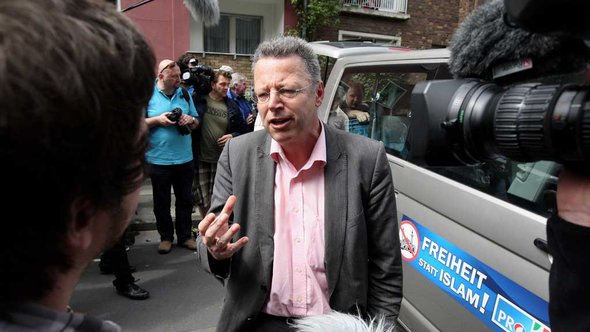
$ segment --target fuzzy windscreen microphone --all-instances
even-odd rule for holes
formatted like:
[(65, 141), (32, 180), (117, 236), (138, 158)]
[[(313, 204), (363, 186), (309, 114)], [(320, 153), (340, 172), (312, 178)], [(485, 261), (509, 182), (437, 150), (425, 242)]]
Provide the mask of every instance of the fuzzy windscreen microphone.
[(212, 26), (217, 24), (220, 18), (220, 14), (218, 2), (217, 0), (184, 0), (184, 4), (188, 9), (192, 17), (197, 21), (202, 21), (205, 26)]
[(532, 33), (507, 25), (504, 19), (504, 5), (502, 0), (494, 0), (479, 7), (472, 12), (457, 29), (451, 41), (450, 49), (451, 53), (449, 64), (451, 73), (457, 78), (479, 78), (488, 80), (502, 78), (515, 77), (517, 72), (519, 80), (574, 72), (584, 69), (590, 61), (590, 50), (581, 39), (551, 36)]

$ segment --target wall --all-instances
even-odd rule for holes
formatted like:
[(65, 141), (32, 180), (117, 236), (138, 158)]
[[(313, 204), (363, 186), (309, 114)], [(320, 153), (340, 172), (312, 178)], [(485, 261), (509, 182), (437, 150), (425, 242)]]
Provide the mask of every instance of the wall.
[[(133, 20), (138, 26), (154, 50), (158, 64), (161, 59), (176, 59), (180, 56), (185, 53), (189, 45), (189, 19), (190, 15), (182, 1), (176, 0), (156, 0), (126, 12), (125, 14)], [(124, 9), (136, 3), (138, 0), (121, 0), (121, 8)]]
[[(447, 46), (455, 29), (467, 13), (473, 9), (478, 0), (408, 0), (408, 9), (409, 19), (405, 20), (393, 18), (364, 15), (342, 12), (339, 27), (325, 28), (317, 40), (338, 40), (338, 29), (401, 37), (401, 45), (410, 48), (422, 49)], [(479, 4), (484, 1), (479, 0)]]

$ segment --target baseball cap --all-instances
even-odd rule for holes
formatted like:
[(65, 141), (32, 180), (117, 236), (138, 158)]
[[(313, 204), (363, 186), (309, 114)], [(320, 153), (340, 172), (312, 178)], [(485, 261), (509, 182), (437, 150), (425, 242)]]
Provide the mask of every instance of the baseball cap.
[(228, 73), (233, 74), (233, 70), (230, 66), (224, 65), (223, 65), (218, 69), (221, 71), (230, 72)]

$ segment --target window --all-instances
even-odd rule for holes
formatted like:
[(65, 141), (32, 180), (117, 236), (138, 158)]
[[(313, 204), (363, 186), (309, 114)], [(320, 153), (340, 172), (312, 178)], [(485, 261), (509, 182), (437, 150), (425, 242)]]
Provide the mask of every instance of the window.
[(208, 52), (229, 53), (229, 16), (222, 15), (219, 20), (219, 24), (205, 29), (205, 36), (204, 40), (205, 44), (205, 51)]
[[(390, 71), (389, 67), (369, 67), (361, 70), (357, 69), (345, 71), (339, 85), (337, 95), (333, 103), (328, 123), (334, 122), (341, 118), (348, 125), (339, 127), (351, 132), (372, 138), (383, 142), (388, 153), (394, 154), (399, 156), (405, 153), (404, 148), (410, 121), (410, 98), (413, 87), (417, 82), (429, 79), (434, 79), (439, 66), (432, 67), (416, 65), (397, 66), (394, 71)], [(344, 119), (343, 114), (349, 119)]]
[(261, 39), (261, 17), (241, 16), (222, 14), (218, 25), (211, 27), (206, 27), (204, 31), (204, 44), (205, 52), (224, 53), (249, 54), (253, 54)]
[(256, 48), (260, 42), (260, 32), (261, 28), (260, 25), (261, 21), (259, 18), (247, 17), (236, 17), (236, 53), (241, 54), (253, 54)]

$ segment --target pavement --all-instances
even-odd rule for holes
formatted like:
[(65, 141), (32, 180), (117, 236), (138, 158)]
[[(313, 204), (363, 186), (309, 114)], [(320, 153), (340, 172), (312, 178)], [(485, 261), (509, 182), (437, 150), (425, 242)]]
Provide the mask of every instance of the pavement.
[[(128, 253), (130, 264), (137, 267), (134, 277), (138, 279), (137, 284), (149, 291), (151, 295), (149, 299), (141, 301), (131, 300), (117, 294), (112, 283), (114, 276), (101, 274), (98, 267), (99, 258), (90, 264), (74, 291), (70, 305), (75, 311), (89, 314), (98, 318), (114, 321), (122, 327), (124, 331), (153, 331), (164, 332), (189, 331), (210, 332), (214, 331), (222, 307), (224, 290), (221, 284), (203, 270), (198, 263), (196, 253), (187, 249), (174, 246), (168, 255), (158, 255), (159, 234), (155, 230), (155, 221), (152, 209), (151, 186), (148, 179), (141, 188), (137, 218), (132, 221), (131, 228), (137, 231), (134, 245), (130, 246)], [(196, 225), (200, 219), (198, 213), (193, 215), (193, 224)]]

